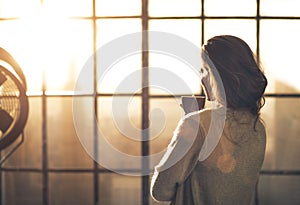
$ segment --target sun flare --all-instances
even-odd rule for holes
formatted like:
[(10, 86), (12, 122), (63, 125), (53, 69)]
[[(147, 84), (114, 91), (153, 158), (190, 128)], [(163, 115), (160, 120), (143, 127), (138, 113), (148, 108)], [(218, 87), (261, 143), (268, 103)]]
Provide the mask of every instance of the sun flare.
[(8, 22), (1, 33), (5, 35), (6, 43), (2, 44), (16, 59), (21, 66), (28, 80), (28, 88), (29, 92), (41, 91), (43, 87), (47, 90), (72, 90), (77, 73), (92, 52), (92, 45), (90, 36), (92, 27), (90, 22), (85, 22), (78, 20), (71, 19), (63, 15), (58, 14), (52, 15), (56, 13), (51, 8), (43, 7), (29, 15), (25, 15), (12, 22)]

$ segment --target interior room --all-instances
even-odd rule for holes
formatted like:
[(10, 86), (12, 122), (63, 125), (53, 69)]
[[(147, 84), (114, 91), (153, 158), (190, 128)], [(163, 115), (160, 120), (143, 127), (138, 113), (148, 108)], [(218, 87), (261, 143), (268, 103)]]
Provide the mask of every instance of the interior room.
[[(159, 205), (150, 195), (150, 185), (154, 167), (166, 151), (178, 122), (185, 115), (180, 105), (182, 96), (203, 95), (198, 63), (202, 46), (208, 39), (218, 35), (234, 35), (244, 40), (254, 53), (268, 80), (265, 95), (265, 103), (260, 115), (266, 127), (267, 141), (264, 160), (251, 205), (295, 205), (300, 203), (300, 82), (299, 78), (300, 16), (300, 1), (296, 0), (0, 0), (0, 45), (14, 60), (17, 69), (1, 58), (0, 63), (2, 74), (7, 68), (19, 94), (20, 101), (7, 100), (4, 85), (8, 77), (0, 78), (0, 110), (8, 109), (7, 113), (23, 119), (14, 136), (6, 135), (4, 127), (0, 132), (0, 205), (117, 205), (121, 204), (136, 205)], [(171, 42), (168, 48), (165, 43), (173, 39), (182, 44), (180, 51)], [(189, 49), (195, 49), (194, 54), (186, 58), (179, 55), (191, 54)], [(189, 62), (189, 57), (196, 58), (195, 62)], [(5, 113), (0, 122), (4, 124)], [(174, 81), (166, 79), (173, 76)]]

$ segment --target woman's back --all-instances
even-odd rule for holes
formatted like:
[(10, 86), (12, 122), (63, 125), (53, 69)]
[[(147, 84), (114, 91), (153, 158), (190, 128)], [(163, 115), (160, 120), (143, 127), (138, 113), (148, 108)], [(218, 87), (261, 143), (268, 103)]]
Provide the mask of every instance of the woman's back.
[[(198, 161), (195, 167), (185, 182), (177, 187), (177, 192), (172, 204), (177, 204), (214, 205), (220, 204), (225, 205), (240, 204), (238, 205), (249, 204), (253, 196), (260, 169), (264, 158), (266, 139), (265, 129), (263, 125), (256, 117), (247, 111), (235, 111), (228, 109), (227, 111), (225, 125), (223, 133), (217, 146), (207, 159), (202, 162)], [(206, 135), (210, 127), (210, 111), (201, 112), (199, 116), (190, 116), (194, 118), (200, 117), (200, 124)]]

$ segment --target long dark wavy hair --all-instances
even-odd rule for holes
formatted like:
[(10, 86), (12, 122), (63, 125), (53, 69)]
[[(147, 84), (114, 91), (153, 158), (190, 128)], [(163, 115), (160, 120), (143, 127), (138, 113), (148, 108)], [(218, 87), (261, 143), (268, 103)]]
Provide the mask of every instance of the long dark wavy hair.
[(234, 109), (248, 109), (253, 115), (257, 115), (257, 120), (260, 114), (260, 109), (264, 106), (265, 101), (263, 96), (267, 85), (267, 79), (261, 67), (257, 61), (255, 56), (246, 42), (237, 37), (228, 35), (222, 35), (220, 36), (216, 36), (208, 40), (206, 45), (203, 46), (204, 51), (206, 52), (216, 68), (222, 80), (225, 92), (227, 107)]

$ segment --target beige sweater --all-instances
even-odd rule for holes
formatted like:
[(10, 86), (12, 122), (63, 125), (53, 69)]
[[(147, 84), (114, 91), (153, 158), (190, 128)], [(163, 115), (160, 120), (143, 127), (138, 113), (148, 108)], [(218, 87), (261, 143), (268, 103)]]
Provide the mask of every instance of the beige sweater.
[(191, 204), (196, 205), (245, 205), (250, 205), (255, 189), (255, 187), (264, 158), (266, 139), (265, 128), (259, 119), (256, 123), (256, 117), (247, 111), (240, 111), (227, 109), (225, 125), (220, 139), (210, 155), (203, 161), (199, 161), (199, 154), (208, 132), (211, 127), (212, 110), (205, 110), (193, 114), (187, 117), (179, 123), (168, 149), (153, 175), (151, 186), (151, 193), (154, 199), (158, 201), (171, 201), (171, 204), (178, 205), (187, 205)]

